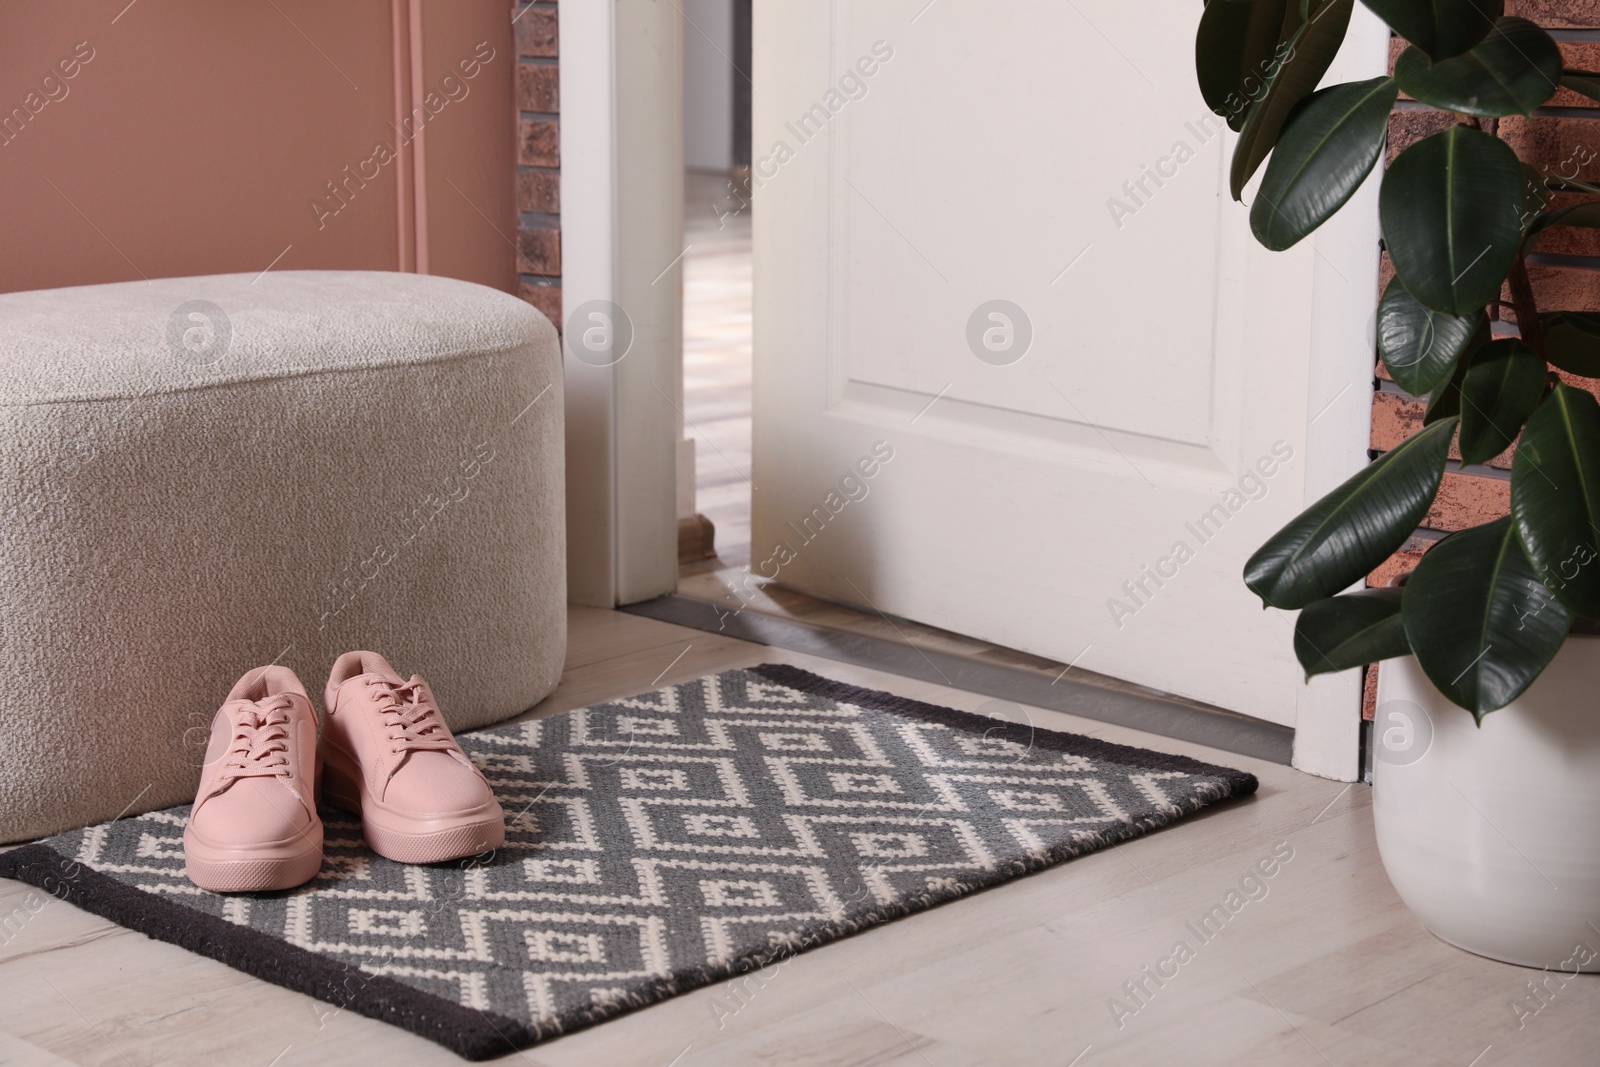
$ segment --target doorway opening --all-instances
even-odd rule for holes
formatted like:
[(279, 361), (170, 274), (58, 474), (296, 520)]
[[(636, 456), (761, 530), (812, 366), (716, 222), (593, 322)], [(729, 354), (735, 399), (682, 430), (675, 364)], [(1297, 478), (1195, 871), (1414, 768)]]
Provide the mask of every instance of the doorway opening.
[(679, 514), (680, 593), (719, 599), (727, 584), (718, 574), (745, 571), (749, 566), (752, 499), (752, 197), (749, 183), (752, 81), (750, 75), (752, 0), (683, 0), (684, 121), (683, 394), (685, 453), (680, 467)]
[[(764, 471), (755, 469), (754, 245), (763, 199), (751, 178), (752, 0), (682, 0), (683, 82), (682, 429), (678, 466), (678, 595), (626, 606), (625, 610), (710, 632), (884, 669), (950, 686), (958, 677), (969, 690), (1043, 707), (1100, 708), (1107, 720), (1288, 762), (1293, 730), (1255, 720), (1062, 662), (883, 612), (864, 595), (850, 604), (795, 590), (762, 575), (775, 551), (771, 544), (752, 545), (753, 516), (758, 513), (771, 538), (770, 509), (783, 509), (784, 484), (762, 485), (763, 478), (782, 479), (786, 461)], [(1012, 705), (1001, 699), (991, 710), (1003, 716)]]

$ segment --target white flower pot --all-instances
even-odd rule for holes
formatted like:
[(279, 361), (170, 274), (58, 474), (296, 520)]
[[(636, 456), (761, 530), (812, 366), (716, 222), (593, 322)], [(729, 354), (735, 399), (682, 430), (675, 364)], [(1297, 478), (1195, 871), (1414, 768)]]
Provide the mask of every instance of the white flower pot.
[(1600, 637), (1573, 636), (1530, 688), (1511, 704), (1486, 716), (1482, 726), (1435, 691), (1412, 656), (1384, 662), (1380, 670), (1374, 736), (1374, 813), (1378, 847), (1386, 872), (1403, 901), (1438, 937), (1469, 951), (1509, 963), (1565, 971), (1600, 971)]

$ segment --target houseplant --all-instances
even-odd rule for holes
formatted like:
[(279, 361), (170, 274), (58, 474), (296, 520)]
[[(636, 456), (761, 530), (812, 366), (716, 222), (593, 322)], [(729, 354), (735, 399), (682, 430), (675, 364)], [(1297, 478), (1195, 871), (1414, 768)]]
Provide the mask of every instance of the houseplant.
[[(1244, 582), (1269, 607), (1299, 611), (1293, 647), (1308, 676), (1401, 657), (1380, 673), (1381, 742), (1374, 800), (1380, 853), (1401, 897), (1438, 935), (1475, 951), (1530, 965), (1600, 970), (1594, 955), (1573, 964), (1574, 942), (1600, 942), (1600, 817), (1600, 717), (1588, 690), (1600, 643), (1572, 631), (1600, 614), (1600, 403), (1561, 374), (1600, 378), (1600, 315), (1537, 306), (1526, 258), (1555, 227), (1600, 228), (1600, 187), (1571, 174), (1536, 171), (1497, 135), (1499, 118), (1531, 113), (1563, 87), (1600, 101), (1600, 75), (1566, 69), (1556, 41), (1529, 20), (1506, 16), (1502, 0), (1362, 0), (1406, 42), (1390, 76), (1317, 88), (1343, 41), (1355, 0), (1207, 0), (1196, 39), (1197, 74), (1205, 100), (1238, 133), (1230, 177), (1235, 200), (1265, 162), (1249, 221), (1257, 240), (1275, 251), (1296, 245), (1341, 208), (1382, 157), (1388, 117), (1400, 94), (1455, 116), (1449, 127), (1404, 149), (1383, 173), (1378, 210), (1384, 245), (1396, 273), (1379, 300), (1377, 349), (1393, 381), (1427, 403), (1421, 428), (1286, 525), (1248, 560)], [(1453, 442), (1463, 463), (1485, 463), (1512, 447), (1509, 516), (1449, 535), (1429, 551), (1401, 587), (1346, 592), (1405, 543), (1437, 496)]]

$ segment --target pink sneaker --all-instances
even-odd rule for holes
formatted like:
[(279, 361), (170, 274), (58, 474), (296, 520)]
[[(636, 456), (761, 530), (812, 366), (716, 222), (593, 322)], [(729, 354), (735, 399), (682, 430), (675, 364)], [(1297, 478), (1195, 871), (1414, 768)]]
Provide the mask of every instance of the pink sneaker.
[(317, 719), (306, 691), (291, 669), (268, 665), (248, 672), (237, 682), (214, 718), (201, 781), (183, 838), (187, 875), (198, 887), (216, 892), (281, 890), (304, 884), (317, 874), (322, 860), (323, 826), (316, 812), (317, 754)]
[(504, 846), (504, 815), (486, 780), (456, 744), (425, 682), (416, 675), (403, 682), (382, 656), (368, 651), (344, 653), (335, 663), (325, 693), (326, 722), (322, 743), (324, 793), (330, 804), (361, 816), (366, 843), (381, 856), (405, 863), (434, 863), (469, 856)]

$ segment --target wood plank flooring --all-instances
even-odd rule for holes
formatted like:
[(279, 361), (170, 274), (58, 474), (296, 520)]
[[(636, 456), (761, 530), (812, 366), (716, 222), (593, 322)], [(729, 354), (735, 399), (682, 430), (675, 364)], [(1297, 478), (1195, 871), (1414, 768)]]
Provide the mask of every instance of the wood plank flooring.
[(732, 195), (725, 176), (690, 172), (685, 175), (685, 240), (689, 248), (684, 257), (684, 409), (687, 435), (696, 442), (696, 510), (714, 522), (717, 552), (726, 566), (743, 566), (749, 562), (751, 496), (752, 280), (750, 211)]
[[(1537, 973), (1480, 959), (1434, 940), (1398, 901), (1375, 855), (1368, 789), (1315, 779), (1285, 768), (1041, 709), (1029, 709), (1038, 725), (1187, 754), (1252, 770), (1263, 782), (1257, 797), (1211, 810), (1164, 831), (796, 957), (738, 987), (712, 986), (506, 1059), (526, 1065), (693, 1067), (776, 1064), (828, 1067), (1050, 1064), (1408, 1065), (1591, 1064), (1600, 1061), (1600, 977), (1585, 976), (1552, 986), (1539, 1013), (1517, 1020)], [(452, 1054), (410, 1034), (265, 983), (85, 914), (20, 884), (1, 880), (0, 963), (0, 1064), (274, 1064), (457, 1063)], [(974, 711), (985, 697), (614, 612), (574, 608), (567, 669), (559, 689), (531, 714), (544, 715), (725, 669), (766, 661), (789, 662), (842, 680)], [(1263, 860), (1290, 855), (1219, 932), (1203, 943), (1191, 929)], [(1159, 985), (1145, 975), (1186, 940), (1193, 955)], [(1134, 1000), (1124, 983), (1143, 983), (1146, 992)]]
[(1143, 694), (1208, 711), (1216, 710), (1209, 705), (1064, 663), (910, 620), (817, 598), (752, 574), (747, 564), (730, 565), (717, 558), (681, 566), (677, 594), (716, 605), (719, 611), (733, 614), (748, 613), (813, 625), (907, 645), (916, 649), (942, 652), (1055, 680), (1071, 676), (1073, 680), (1125, 692)]

